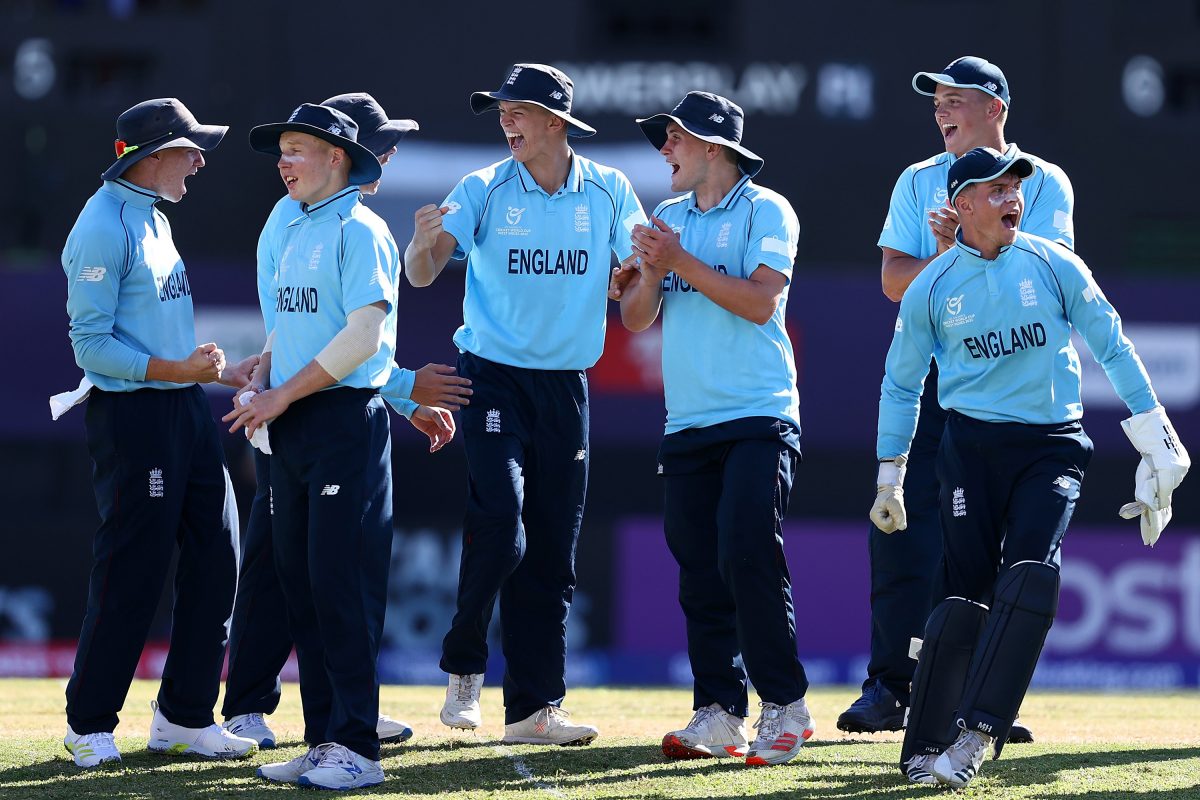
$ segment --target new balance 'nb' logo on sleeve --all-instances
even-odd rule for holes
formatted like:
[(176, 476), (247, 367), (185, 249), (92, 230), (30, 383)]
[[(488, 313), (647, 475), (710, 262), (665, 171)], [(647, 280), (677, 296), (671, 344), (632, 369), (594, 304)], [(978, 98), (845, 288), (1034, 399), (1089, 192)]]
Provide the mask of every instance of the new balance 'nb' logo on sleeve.
[(324, 486), (320, 493), (321, 496), (330, 496), (337, 495), (340, 490), (340, 485), (324, 485)]

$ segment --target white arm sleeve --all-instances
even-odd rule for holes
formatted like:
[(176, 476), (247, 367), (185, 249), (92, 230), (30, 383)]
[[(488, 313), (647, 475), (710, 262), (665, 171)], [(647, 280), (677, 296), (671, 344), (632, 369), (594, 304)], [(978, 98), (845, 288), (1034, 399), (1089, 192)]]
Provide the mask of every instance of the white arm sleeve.
[(367, 305), (351, 311), (347, 316), (347, 324), (315, 357), (316, 362), (338, 382), (365, 362), (378, 351), (382, 343), (384, 322), (386, 318), (385, 310), (373, 305)]
[(268, 335), (262, 349), (262, 354), (270, 353), (273, 347), (275, 332), (274, 327)]

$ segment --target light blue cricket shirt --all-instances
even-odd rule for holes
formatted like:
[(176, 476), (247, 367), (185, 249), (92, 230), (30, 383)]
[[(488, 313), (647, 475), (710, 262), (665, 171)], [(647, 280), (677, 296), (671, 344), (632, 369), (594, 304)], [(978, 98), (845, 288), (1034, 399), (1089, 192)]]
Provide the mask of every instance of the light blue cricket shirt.
[[(927, 258), (937, 253), (937, 244), (927, 222), (928, 214), (937, 209), (947, 207), (947, 183), (949, 169), (956, 159), (954, 155), (944, 152), (927, 160), (909, 166), (899, 177), (892, 192), (888, 213), (877, 246), (894, 249), (919, 259)], [(1074, 204), (1073, 188), (1065, 172), (1058, 166), (1027, 153), (1021, 153), (1035, 165), (1035, 172), (1021, 183), (1026, 207), (1019, 226), (1022, 231), (1056, 241), (1074, 250), (1073, 208)]]
[(793, 349), (785, 327), (785, 314), (800, 226), (791, 205), (780, 194), (755, 184), (745, 175), (717, 206), (701, 213), (692, 193), (662, 203), (654, 214), (678, 232), (683, 249), (721, 273), (745, 279), (762, 265), (782, 273), (788, 280), (773, 316), (761, 326), (723, 309), (673, 273), (663, 279), (663, 375), (667, 413), (666, 434), (752, 416), (769, 416), (789, 421), (799, 429), (799, 405)]
[[(289, 224), (305, 216), (300, 203), (285, 195), (275, 204), (259, 236), (257, 248), (257, 290), (267, 336), (274, 326), (278, 256), (283, 250), (282, 244)], [(387, 382), (380, 390), (380, 395), (399, 413), (409, 418), (418, 406), (410, 399), (416, 375), (413, 370), (394, 367)]]
[(877, 454), (881, 460), (907, 453), (916, 427), (920, 396), (931, 354), (939, 368), (938, 391), (940, 405), (981, 421), (1050, 424), (1078, 420), (1082, 415), (1079, 356), (1069, 338), (1075, 327), (1132, 414), (1151, 410), (1158, 402), (1141, 360), (1123, 332), (1120, 317), (1101, 291), (1084, 262), (1066, 247), (1019, 231), (1014, 243), (989, 262), (961, 241), (930, 263), (906, 290), (887, 357), (879, 411)]
[(85, 205), (68, 236), (61, 258), (67, 281), (67, 311), (70, 317), (70, 336), (77, 363), (92, 383), (104, 391), (131, 391), (144, 388), (175, 389), (187, 384), (145, 380), (150, 356), (171, 360), (184, 360), (197, 348), (191, 292), (186, 269), (173, 243), (169, 221), (154, 205), (159, 197), (152, 192), (120, 179), (105, 182)]
[(379, 351), (334, 386), (357, 388), (380, 388), (386, 384), (392, 370), (396, 335), (396, 294), (400, 254), (385, 222), (362, 204), (358, 186), (349, 187), (318, 203), (303, 208), (302, 215), (285, 226), (278, 263), (275, 292), (271, 385), (279, 386), (301, 370), (346, 326), (348, 312), (382, 300), (387, 303), (383, 342)]
[(605, 333), (610, 251), (622, 260), (631, 253), (630, 233), (634, 225), (646, 222), (644, 212), (624, 174), (573, 153), (570, 171), (562, 188), (548, 195), (524, 167), (510, 158), (465, 176), (442, 203), (451, 209), (443, 218), (443, 227), (457, 242), (454, 258), (467, 258), (462, 324), (453, 339), (459, 348), (495, 362), (517, 367), (547, 370), (582, 370), (592, 367), (602, 354)]

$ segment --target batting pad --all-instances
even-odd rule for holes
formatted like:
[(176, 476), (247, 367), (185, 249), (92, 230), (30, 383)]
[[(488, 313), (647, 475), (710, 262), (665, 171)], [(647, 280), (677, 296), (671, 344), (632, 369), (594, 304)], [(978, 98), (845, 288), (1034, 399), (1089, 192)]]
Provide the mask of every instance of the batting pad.
[(956, 714), (966, 681), (973, 653), (988, 616), (988, 607), (959, 597), (950, 597), (935, 606), (927, 622), (913, 679), (909, 714), (900, 759), (901, 768), (913, 755), (942, 753), (957, 737)]
[(995, 757), (999, 755), (1029, 685), (1048, 632), (1057, 613), (1060, 579), (1057, 567), (1037, 561), (1023, 561), (1015, 564), (997, 581), (992, 611), (977, 647), (959, 709), (959, 725), (996, 738)]

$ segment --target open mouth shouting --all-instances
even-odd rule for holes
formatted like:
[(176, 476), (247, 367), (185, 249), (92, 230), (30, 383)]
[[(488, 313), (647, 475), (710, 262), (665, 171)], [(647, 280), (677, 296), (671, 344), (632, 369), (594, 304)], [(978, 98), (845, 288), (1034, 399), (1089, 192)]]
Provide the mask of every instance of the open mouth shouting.
[(505, 131), (505, 133), (511, 152), (518, 153), (524, 149), (525, 145), (525, 138), (521, 133)]
[(1001, 223), (1006, 230), (1015, 230), (1018, 226), (1021, 214), (1017, 209), (1001, 216)]
[(956, 134), (958, 129), (958, 125), (951, 123), (945, 123), (941, 125), (942, 134), (943, 132), (944, 141), (948, 143), (952, 141)]

